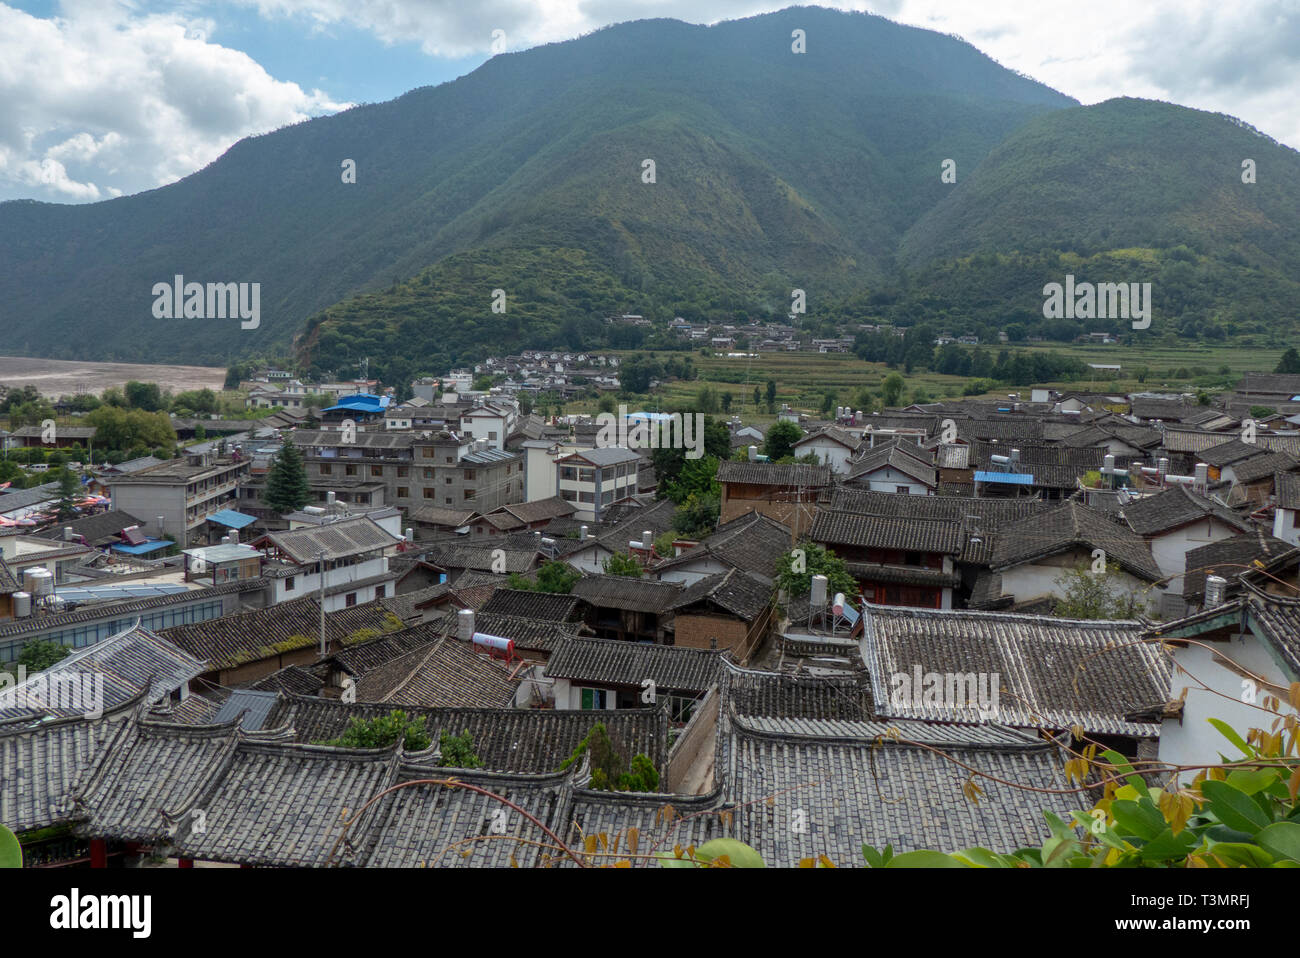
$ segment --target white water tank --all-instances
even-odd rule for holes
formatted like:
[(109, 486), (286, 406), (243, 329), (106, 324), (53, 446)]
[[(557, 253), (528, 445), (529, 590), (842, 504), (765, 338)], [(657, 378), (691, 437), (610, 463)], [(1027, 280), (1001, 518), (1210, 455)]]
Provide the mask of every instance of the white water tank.
[(828, 587), (828, 580), (826, 576), (821, 574), (812, 576), (811, 583), (811, 589), (810, 604), (812, 608), (824, 608), (826, 604)]
[(457, 614), (457, 635), (459, 639), (467, 642), (472, 641), (475, 631), (475, 612), (471, 609), (460, 609)]
[(579, 537), (580, 541), (585, 541), (588, 537), (588, 525), (581, 525), (579, 532)]
[(753, 462), (757, 461), (758, 450), (756, 445), (750, 445), (748, 448), (748, 461)]
[(24, 590), (38, 600), (53, 593), (54, 578), (48, 570), (42, 567), (31, 567), (23, 571)]
[(410, 542), (414, 542), (414, 531), (412, 527), (407, 527), (405, 530), (405, 536), (406, 540)]
[(13, 606), (13, 614), (15, 618), (24, 618), (31, 615), (32, 603), (32, 597), (28, 592), (20, 591), (12, 594)]
[(513, 656), (515, 645), (512, 639), (480, 633), (474, 633), (472, 639), (474, 645), (505, 652)]
[(836, 593), (833, 600), (832, 609), (833, 613), (838, 616), (843, 614), (845, 601), (845, 597), (843, 593)]
[(1226, 598), (1227, 580), (1217, 575), (1210, 575), (1206, 577), (1205, 590), (1205, 608), (1213, 608), (1223, 605)]

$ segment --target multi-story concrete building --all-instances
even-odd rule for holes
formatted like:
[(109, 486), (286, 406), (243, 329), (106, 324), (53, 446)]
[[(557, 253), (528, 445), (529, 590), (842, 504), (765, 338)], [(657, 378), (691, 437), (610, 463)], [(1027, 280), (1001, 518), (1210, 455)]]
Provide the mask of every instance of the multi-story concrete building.
[[(207, 452), (167, 461), (132, 473), (112, 477), (109, 489), (114, 509), (143, 517), (150, 525), (150, 530), (162, 536), (171, 536), (181, 548), (203, 544), (203, 526), (209, 516), (223, 509), (237, 506), (238, 486), (250, 476), (251, 460), (240, 456), (218, 456)], [(161, 517), (160, 528), (155, 528), (156, 517)]]
[(412, 433), (377, 430), (357, 431), (354, 442), (344, 443), (338, 430), (297, 431), (291, 438), (303, 451), (310, 483), (314, 486), (338, 479), (346, 480), (360, 478), (385, 483), (385, 503), (407, 510), (424, 506), (464, 508), (481, 513), (523, 500), (525, 465), (520, 455), (488, 448), (486, 440), (473, 441), (450, 432)]
[(556, 460), (556, 494), (576, 507), (575, 519), (600, 521), (605, 510), (613, 504), (636, 496), (640, 457), (635, 451), (620, 447), (606, 447), (572, 453)]

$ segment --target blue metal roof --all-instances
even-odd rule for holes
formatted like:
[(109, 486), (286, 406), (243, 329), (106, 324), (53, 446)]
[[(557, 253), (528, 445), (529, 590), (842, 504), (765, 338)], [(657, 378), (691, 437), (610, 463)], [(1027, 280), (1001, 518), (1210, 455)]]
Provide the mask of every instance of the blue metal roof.
[(975, 482), (998, 483), (1021, 485), (1032, 485), (1034, 481), (1032, 474), (976, 471), (974, 477)]
[(242, 712), (241, 728), (247, 731), (255, 731), (261, 729), (278, 699), (278, 693), (252, 690), (234, 690), (212, 720), (212, 724), (220, 724), (231, 721)]
[(208, 521), (215, 522), (231, 528), (241, 529), (257, 520), (255, 518), (232, 509), (223, 509), (207, 517)]
[(337, 404), (322, 411), (355, 411), (381, 413), (389, 404), (389, 396), (377, 396), (370, 394), (355, 394), (340, 397)]
[(164, 539), (149, 539), (138, 545), (114, 544), (111, 550), (126, 554), (139, 555), (162, 550), (174, 545), (172, 541)]

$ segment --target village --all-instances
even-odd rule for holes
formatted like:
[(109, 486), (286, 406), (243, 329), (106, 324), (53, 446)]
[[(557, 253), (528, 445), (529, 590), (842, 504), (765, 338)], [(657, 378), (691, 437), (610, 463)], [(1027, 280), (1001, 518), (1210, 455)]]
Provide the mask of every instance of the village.
[(272, 367), (243, 384), (249, 420), (171, 416), (176, 455), (97, 463), (89, 450), (112, 440), (93, 426), (21, 427), (0, 437), (5, 450), (54, 449), (83, 473), (75, 493), (59, 481), (0, 490), (0, 822), (19, 837), (28, 864), (155, 867), (264, 866), (472, 867), (647, 863), (727, 837), (754, 849), (768, 866), (867, 865), (862, 848), (1014, 851), (1049, 835), (1044, 815), (1086, 815), (1104, 792), (1065, 771), (1089, 747), (1160, 769), (1215, 764), (1226, 745), (1208, 719), (1245, 733), (1263, 721), (1242, 683), (1283, 700), (1300, 677), (1300, 375), (1250, 374), (1212, 405), (1187, 396), (1029, 388), (998, 399), (944, 399), (866, 413), (839, 405), (828, 418), (783, 406), (771, 422), (734, 415), (705, 420), (705, 456), (629, 443), (627, 426), (656, 414), (623, 408), (613, 432), (588, 414), (540, 415), (527, 399), (574, 385), (619, 390), (616, 355), (528, 350), (405, 384), (406, 401), (373, 379), (308, 385)]

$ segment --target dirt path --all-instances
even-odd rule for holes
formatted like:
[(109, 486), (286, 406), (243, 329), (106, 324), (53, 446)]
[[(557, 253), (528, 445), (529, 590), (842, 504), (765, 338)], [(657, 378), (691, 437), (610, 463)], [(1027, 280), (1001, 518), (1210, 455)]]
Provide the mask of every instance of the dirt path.
[(131, 380), (157, 383), (163, 388), (176, 392), (207, 387), (219, 392), (224, 382), (225, 370), (218, 367), (86, 362), (0, 356), (0, 383), (15, 389), (33, 385), (44, 395), (54, 398), (79, 392), (100, 393), (109, 386), (122, 385)]

